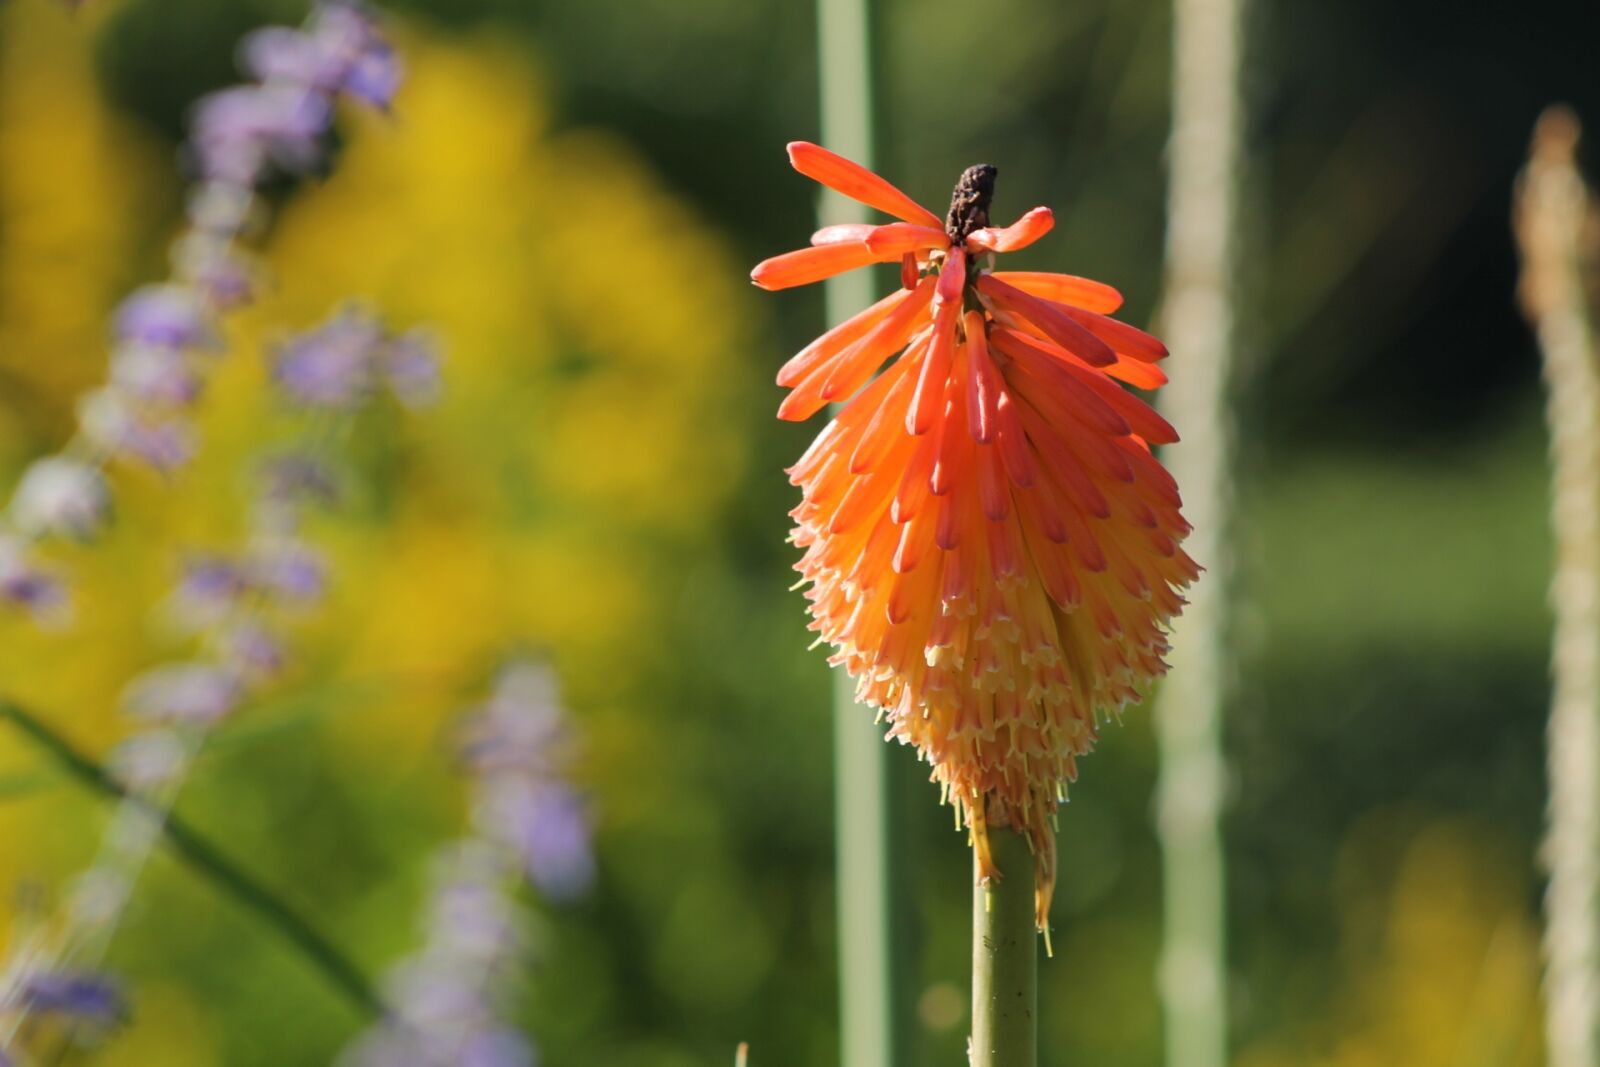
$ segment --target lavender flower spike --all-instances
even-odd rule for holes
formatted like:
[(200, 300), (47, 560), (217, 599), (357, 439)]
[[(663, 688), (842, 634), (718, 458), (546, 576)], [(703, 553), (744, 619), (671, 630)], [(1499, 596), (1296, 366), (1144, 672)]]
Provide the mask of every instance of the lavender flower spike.
[(586, 813), (582, 801), (558, 773), (566, 748), (553, 676), (544, 668), (525, 663), (506, 668), (488, 705), (469, 723), (462, 757), (480, 778), (475, 824), (484, 837), (499, 843), (516, 854), (530, 882), (553, 899), (572, 899), (587, 889), (595, 874)]
[(517, 882), (526, 877), (550, 896), (573, 896), (592, 880), (594, 869), (587, 819), (578, 795), (559, 777), (566, 745), (553, 674), (542, 666), (522, 662), (503, 669), (489, 702), (466, 722), (462, 760), (473, 776), (476, 837), (441, 849), (423, 949), (391, 972), (389, 998), (394, 1014), (355, 1043), (339, 1061), (342, 1067), (530, 1067), (536, 1057), (528, 1040), (499, 1021), (507, 984), (521, 955), (522, 939), (515, 894)]

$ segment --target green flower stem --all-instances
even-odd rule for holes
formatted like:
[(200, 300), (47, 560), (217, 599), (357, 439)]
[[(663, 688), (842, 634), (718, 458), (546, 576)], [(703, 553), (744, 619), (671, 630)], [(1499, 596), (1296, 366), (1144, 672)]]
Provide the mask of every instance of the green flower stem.
[(1012, 830), (995, 828), (990, 831), (993, 860), (1003, 876), (995, 884), (974, 886), (971, 1067), (1037, 1067), (1037, 976), (1039, 947), (1035, 921), (1034, 858), (1026, 838)]
[[(907, 937), (895, 909), (905, 875), (904, 834), (895, 832), (897, 801), (888, 746), (871, 710), (855, 702), (852, 681), (840, 670), (834, 682), (835, 786), (841, 1067), (903, 1067), (910, 1062)], [(871, 0), (817, 0), (820, 138), (827, 147), (871, 168), (874, 164), (878, 111), (874, 57), (875, 3)], [(825, 284), (826, 317), (832, 326), (878, 300), (873, 270), (860, 270), (830, 277)], [(827, 191), (817, 205), (819, 225), (870, 221), (867, 207)]]
[(15, 725), (76, 780), (102, 795), (122, 803), (140, 805), (160, 821), (163, 838), (174, 853), (195, 872), (247, 910), (287, 942), (363, 1015), (375, 1018), (384, 1015), (384, 1004), (359, 968), (293, 908), (219, 851), (217, 847), (175, 814), (158, 810), (127, 790), (98, 763), (83, 754), (41, 720), (15, 704), (0, 700), (0, 718)]

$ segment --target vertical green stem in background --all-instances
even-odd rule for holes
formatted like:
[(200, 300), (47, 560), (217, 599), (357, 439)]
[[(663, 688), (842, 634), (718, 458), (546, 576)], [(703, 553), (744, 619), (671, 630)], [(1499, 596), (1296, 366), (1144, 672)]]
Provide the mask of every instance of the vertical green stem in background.
[(1222, 712), (1231, 657), (1227, 641), (1231, 570), (1228, 522), (1231, 505), (1232, 450), (1228, 398), (1235, 334), (1234, 249), (1241, 166), (1239, 67), (1242, 0), (1174, 0), (1172, 114), (1166, 290), (1161, 324), (1176, 358), (1160, 404), (1184, 437), (1163, 456), (1184, 492), (1187, 517), (1195, 529), (1185, 547), (1208, 571), (1190, 594), (1190, 603), (1175, 629), (1173, 668), (1160, 693), (1155, 722), (1161, 757), (1156, 816), (1163, 855), (1164, 940), (1160, 965), (1167, 1067), (1223, 1067), (1227, 1057), (1225, 877), (1219, 818), (1226, 775), (1222, 749)]
[(1542, 858), (1549, 872), (1544, 927), (1546, 1039), (1550, 1067), (1596, 1067), (1600, 1012), (1600, 946), (1595, 913), (1600, 882), (1600, 368), (1591, 309), (1586, 306), (1582, 268), (1584, 230), (1592, 201), (1574, 161), (1579, 125), (1566, 109), (1551, 109), (1538, 122), (1529, 163), (1519, 183), (1515, 219), (1523, 257), (1521, 298), (1536, 329), (1543, 357), (1552, 480), (1550, 512), (1555, 553), (1549, 599), (1555, 618), (1551, 655), (1553, 683), (1547, 734), (1548, 810)]
[[(856, 703), (849, 677), (839, 671), (835, 691), (835, 805), (840, 994), (841, 1067), (899, 1067), (904, 1056), (896, 971), (898, 956), (894, 942), (892, 878), (900, 865), (893, 862), (888, 749), (870, 711)], [(874, 165), (874, 107), (869, 0), (817, 0), (821, 139), (826, 146), (870, 168)], [(828, 323), (836, 323), (874, 302), (873, 271), (853, 271), (826, 280), (825, 295)], [(821, 224), (868, 221), (865, 207), (829, 192), (818, 206)]]
[(990, 831), (993, 860), (1004, 877), (988, 888), (975, 882), (973, 898), (973, 974), (970, 1067), (1037, 1067), (1037, 973), (1039, 952), (1034, 899), (1034, 858), (1026, 838), (1012, 830), (995, 828)]

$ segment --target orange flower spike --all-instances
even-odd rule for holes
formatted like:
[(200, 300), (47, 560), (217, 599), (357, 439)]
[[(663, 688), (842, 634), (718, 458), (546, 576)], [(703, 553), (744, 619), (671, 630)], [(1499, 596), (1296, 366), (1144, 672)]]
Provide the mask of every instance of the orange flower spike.
[(871, 171), (839, 155), (812, 143), (798, 141), (788, 144), (787, 149), (791, 164), (796, 171), (850, 198), (910, 223), (939, 230), (943, 229), (940, 220), (901, 191)]
[(1154, 362), (1167, 354), (1159, 340), (1106, 316), (1122, 303), (1116, 289), (1072, 275), (993, 271), (993, 256), (1024, 247), (1051, 230), (1051, 212), (1036, 208), (1007, 228), (988, 225), (996, 170), (982, 165), (963, 173), (943, 224), (876, 175), (815, 145), (795, 144), (790, 153), (797, 170), (899, 219), (885, 225), (824, 227), (811, 248), (766, 261), (753, 277), (773, 289), (876, 261), (899, 261), (902, 289), (807, 346), (778, 375), (792, 391), (779, 414), (803, 419), (829, 401), (847, 402), (789, 474), (803, 496), (793, 514), (812, 628), (836, 650), (829, 660), (856, 678), (857, 696), (887, 719), (889, 736), (914, 745), (953, 806), (987, 875), (991, 826), (1024, 833), (1035, 851), (1035, 918), (1045, 924), (1056, 872), (1053, 818), (1079, 757), (1093, 748), (1100, 727), (1165, 669), (1166, 628), (1199, 570), (1179, 546), (1187, 532), (1177, 486), (1148, 447), (1177, 439), (1173, 427), (1120, 384), (1152, 389), (1166, 380)]

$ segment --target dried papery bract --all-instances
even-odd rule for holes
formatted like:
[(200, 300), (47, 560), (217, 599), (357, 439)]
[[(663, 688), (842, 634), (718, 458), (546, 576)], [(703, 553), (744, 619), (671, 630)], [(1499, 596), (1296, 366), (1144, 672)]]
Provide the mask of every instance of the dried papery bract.
[(1545, 901), (1546, 1037), (1551, 1067), (1592, 1067), (1600, 1053), (1600, 935), (1594, 914), (1600, 887), (1600, 613), (1600, 352), (1596, 345), (1595, 306), (1586, 298), (1584, 268), (1600, 251), (1600, 219), (1574, 159), (1579, 132), (1576, 116), (1562, 107), (1542, 115), (1535, 130), (1530, 159), (1518, 183), (1514, 225), (1524, 259), (1519, 295), (1537, 332), (1543, 359), (1552, 472), (1551, 520), (1556, 555), (1549, 596), (1555, 619), (1552, 647), (1553, 694), (1548, 727), (1548, 815), (1542, 858), (1551, 875)]
[(971, 835), (981, 881), (994, 878), (989, 829), (1004, 826), (1025, 835), (1036, 858), (1033, 921), (1044, 929), (1055, 878), (1054, 813), (1100, 727), (1165, 670), (1166, 627), (1199, 569), (1180, 547), (1187, 530), (1176, 485), (1149, 449), (1177, 439), (1172, 427), (1121, 384), (1150, 389), (1166, 380), (1156, 364), (1167, 352), (1158, 339), (1105, 316), (1121, 302), (1113, 288), (1074, 276), (993, 270), (994, 254), (1031, 245), (1053, 225), (1049, 209), (1037, 208), (1003, 229), (988, 225), (996, 168), (969, 167), (943, 222), (879, 177), (816, 144), (790, 144), (790, 160), (798, 171), (902, 221), (876, 226), (835, 227), (817, 234), (813, 246), (764, 261), (751, 275), (763, 289), (787, 288), (875, 262), (899, 263), (902, 289), (820, 337), (785, 365), (777, 380), (791, 389), (779, 417), (805, 420), (831, 402), (843, 405), (789, 473), (803, 495), (793, 514), (813, 628), (856, 682), (858, 698), (886, 719), (889, 736), (917, 747)]

